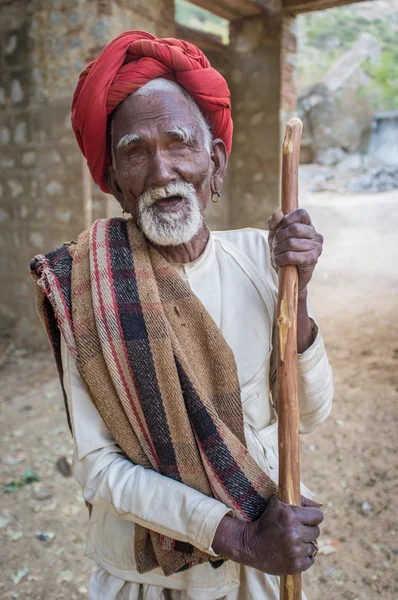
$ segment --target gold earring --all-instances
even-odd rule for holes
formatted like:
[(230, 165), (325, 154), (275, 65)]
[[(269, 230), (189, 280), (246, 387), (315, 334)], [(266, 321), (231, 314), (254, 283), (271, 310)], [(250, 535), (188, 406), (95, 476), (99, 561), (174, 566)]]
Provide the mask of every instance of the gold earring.
[[(212, 194), (211, 198), (213, 203), (217, 203), (221, 197), (221, 194), (219, 190), (216, 190), (215, 193)], [(214, 196), (216, 196), (216, 199), (214, 199)]]

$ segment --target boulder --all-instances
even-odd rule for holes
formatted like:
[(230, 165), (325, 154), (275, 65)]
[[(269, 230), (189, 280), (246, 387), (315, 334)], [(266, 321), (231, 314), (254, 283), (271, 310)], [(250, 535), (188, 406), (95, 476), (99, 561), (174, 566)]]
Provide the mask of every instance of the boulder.
[(304, 129), (311, 141), (306, 143), (306, 148), (302, 162), (310, 155), (307, 147), (311, 147), (314, 161), (329, 165), (335, 164), (344, 158), (344, 153), (338, 160), (337, 153), (339, 148), (343, 153), (364, 152), (368, 148), (373, 116), (373, 112), (370, 99), (361, 94), (361, 90), (367, 82), (367, 76), (363, 68), (363, 59), (376, 60), (380, 54), (380, 46), (377, 40), (368, 34), (362, 34), (354, 47), (336, 61), (324, 78), (323, 82), (317, 84), (298, 99), (299, 114), (304, 124)]
[(346, 152), (339, 147), (330, 147), (322, 150), (318, 152), (317, 162), (322, 165), (327, 166), (333, 166), (339, 163), (344, 160), (346, 156)]

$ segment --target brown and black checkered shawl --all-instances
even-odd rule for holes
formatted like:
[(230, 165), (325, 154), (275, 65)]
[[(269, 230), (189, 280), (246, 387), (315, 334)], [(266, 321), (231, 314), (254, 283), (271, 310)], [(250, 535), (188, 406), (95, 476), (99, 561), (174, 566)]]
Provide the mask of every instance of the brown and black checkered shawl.
[[(148, 244), (140, 231), (132, 222), (114, 218), (97, 221), (75, 241), (47, 255), (38, 255), (31, 263), (32, 274), (37, 283), (37, 308), (50, 339), (61, 376), (62, 368), (59, 354), (60, 336), (62, 332), (90, 397), (118, 444), (133, 463), (151, 469), (219, 500), (232, 509), (236, 518), (255, 521), (262, 513), (270, 496), (277, 491), (274, 483), (258, 466), (246, 448), (240, 392), (234, 356), (219, 329), (200, 301), (178, 274), (158, 252)], [(144, 573), (160, 565), (167, 576), (209, 560), (216, 567), (223, 563), (188, 544), (169, 539), (137, 525), (134, 543), (138, 571)]]

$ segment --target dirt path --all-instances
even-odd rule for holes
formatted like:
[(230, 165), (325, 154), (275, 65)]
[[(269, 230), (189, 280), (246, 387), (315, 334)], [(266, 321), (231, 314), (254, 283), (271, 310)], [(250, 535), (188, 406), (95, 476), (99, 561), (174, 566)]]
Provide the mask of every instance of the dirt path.
[(335, 400), (331, 417), (317, 432), (302, 438), (302, 469), (307, 482), (325, 503), (325, 522), (322, 536), (339, 541), (334, 554), (318, 557), (315, 567), (306, 577), (310, 598), (365, 600), (380, 598), (394, 600), (398, 598), (397, 560), (398, 548), (397, 458), (398, 342), (398, 248), (397, 243), (398, 191), (372, 196), (363, 195), (351, 197), (323, 194), (311, 195), (306, 205), (317, 227), (325, 235), (325, 251), (319, 264), (311, 295), (313, 307), (320, 322), (334, 370)]
[[(397, 334), (398, 248), (396, 237), (398, 210), (397, 194), (387, 193), (374, 196), (345, 197), (322, 194), (307, 196), (306, 205), (318, 229), (325, 235), (325, 249), (311, 292), (312, 304), (324, 334), (335, 375), (335, 401), (332, 416), (318, 431), (302, 439), (302, 478), (325, 504), (325, 520), (321, 540), (331, 539), (333, 554), (317, 556), (315, 567), (304, 577), (309, 600), (377, 600), (396, 600), (398, 596), (397, 565), (398, 551), (397, 460), (398, 338)], [(41, 481), (0, 497), (0, 533), (4, 541), (0, 546), (1, 577), (0, 597), (33, 600), (77, 599), (87, 597), (87, 581), (93, 563), (83, 557), (87, 523), (87, 512), (76, 482), (63, 476), (54, 465), (60, 456), (70, 457), (72, 448), (51, 356), (47, 353), (30, 356), (14, 354), (1, 373), (3, 405), (0, 421), (1, 445), (0, 484), (17, 480), (30, 468), (39, 474)], [(45, 541), (36, 538), (37, 531), (53, 539)]]

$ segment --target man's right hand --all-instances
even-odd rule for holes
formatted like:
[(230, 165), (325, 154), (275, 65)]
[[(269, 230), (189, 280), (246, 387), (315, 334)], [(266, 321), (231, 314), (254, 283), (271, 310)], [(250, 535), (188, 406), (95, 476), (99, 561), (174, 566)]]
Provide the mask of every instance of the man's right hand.
[(236, 562), (250, 566), (268, 574), (279, 575), (293, 574), (304, 571), (311, 567), (314, 561), (313, 554), (316, 546), (310, 542), (316, 541), (320, 534), (319, 524), (323, 521), (323, 513), (317, 508), (298, 507), (282, 503), (275, 495), (270, 500), (264, 513), (257, 521), (247, 523), (226, 515), (221, 521), (216, 531), (212, 546), (214, 551)]

